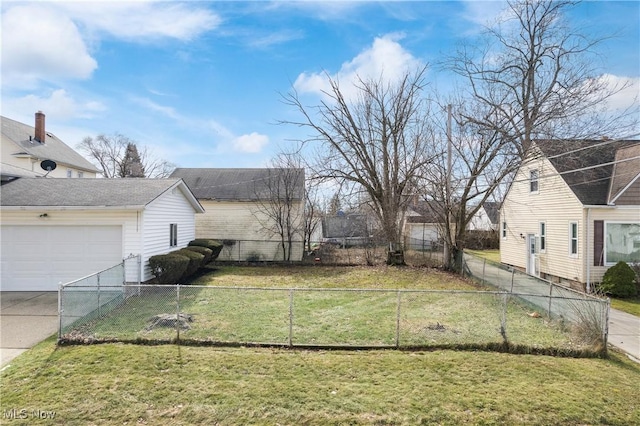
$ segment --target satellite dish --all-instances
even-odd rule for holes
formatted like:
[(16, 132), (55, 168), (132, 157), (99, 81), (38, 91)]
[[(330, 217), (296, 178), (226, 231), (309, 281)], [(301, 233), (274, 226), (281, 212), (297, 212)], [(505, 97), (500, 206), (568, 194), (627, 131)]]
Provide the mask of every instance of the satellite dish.
[(45, 160), (40, 163), (42, 169), (48, 172), (55, 170), (57, 166), (56, 162), (52, 160)]

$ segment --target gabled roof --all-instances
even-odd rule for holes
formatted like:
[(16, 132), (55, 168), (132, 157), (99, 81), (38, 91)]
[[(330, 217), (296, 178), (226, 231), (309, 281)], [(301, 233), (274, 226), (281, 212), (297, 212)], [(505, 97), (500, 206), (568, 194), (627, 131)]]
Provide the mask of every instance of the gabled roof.
[[(631, 185), (640, 186), (640, 143), (635, 145), (624, 147), (617, 150), (615, 158), (615, 163), (610, 187), (610, 191), (608, 199), (609, 203), (614, 203), (626, 192), (632, 190)], [(636, 204), (640, 204), (639, 198)], [(637, 191), (637, 187), (632, 189)]]
[[(433, 201), (417, 201), (412, 203), (408, 207), (408, 213), (406, 216), (406, 223), (442, 223), (438, 210), (438, 205)], [(415, 214), (411, 214), (412, 210)]]
[(9, 164), (0, 161), (0, 174), (3, 180), (11, 180), (15, 178), (22, 177), (41, 177), (45, 175), (46, 171), (37, 172), (22, 168)]
[[(607, 205), (609, 201), (609, 194), (612, 183), (617, 186), (621, 185), (612, 180), (614, 173), (614, 163), (616, 159), (616, 154), (619, 150), (628, 148), (633, 152), (640, 143), (639, 140), (536, 140), (532, 148), (538, 147), (549, 160), (566, 183), (583, 205)], [(623, 161), (620, 165), (632, 161)], [(624, 175), (621, 171), (620, 176)]]
[(81, 170), (99, 173), (100, 171), (86, 159), (51, 133), (47, 132), (44, 143), (40, 143), (34, 139), (35, 127), (1, 116), (2, 140), (6, 140), (15, 145), (12, 151), (12, 155), (24, 155), (43, 160), (52, 160), (60, 164), (68, 165)]
[(270, 199), (277, 191), (273, 190), (279, 179), (290, 182), (293, 190), (293, 199), (300, 200), (304, 198), (304, 169), (290, 168), (279, 169), (275, 168), (176, 168), (170, 177), (183, 179), (197, 198), (201, 200), (240, 201), (254, 201), (262, 199)]
[(57, 208), (100, 209), (141, 209), (148, 205), (163, 194), (178, 187), (193, 206), (195, 211), (201, 213), (205, 211), (181, 179), (142, 179), (138, 178), (124, 179), (105, 179), (35, 178), (20, 178), (3, 185), (0, 194), (0, 205), (2, 209)]
[(495, 225), (499, 222), (500, 211), (501, 203), (497, 202), (492, 202), (488, 201), (483, 203), (483, 207), (491, 223)]

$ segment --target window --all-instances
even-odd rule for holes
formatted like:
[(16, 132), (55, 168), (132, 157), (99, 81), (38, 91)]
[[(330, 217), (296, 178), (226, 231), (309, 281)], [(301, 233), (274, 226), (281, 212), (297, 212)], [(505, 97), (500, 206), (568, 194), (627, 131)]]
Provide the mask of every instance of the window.
[(569, 225), (569, 252), (571, 256), (577, 256), (578, 252), (578, 222), (571, 222)]
[(507, 238), (507, 225), (506, 221), (503, 221), (502, 224), (502, 238), (505, 239)]
[(545, 252), (546, 248), (546, 223), (544, 222), (540, 222), (540, 226), (539, 233), (540, 239), (539, 248), (540, 252)]
[(170, 225), (170, 246), (172, 247), (177, 246), (177, 224), (173, 223), (171, 224)]
[(612, 265), (620, 261), (631, 263), (636, 263), (640, 262), (640, 223), (615, 223), (605, 222), (604, 260), (606, 265)]
[(71, 169), (67, 169), (67, 170), (66, 174), (67, 178), (71, 178), (72, 176), (72, 171)]
[(537, 193), (539, 189), (538, 169), (534, 170), (530, 170), (530, 192), (533, 193)]
[(83, 173), (82, 171), (78, 171), (77, 173), (77, 177), (79, 178), (83, 178)]

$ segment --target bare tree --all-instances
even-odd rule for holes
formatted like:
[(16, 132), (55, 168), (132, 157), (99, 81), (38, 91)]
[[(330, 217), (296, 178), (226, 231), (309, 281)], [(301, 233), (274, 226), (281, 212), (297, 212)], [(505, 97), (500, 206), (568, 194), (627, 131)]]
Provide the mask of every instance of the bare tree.
[(290, 167), (292, 159), (287, 156), (281, 155), (272, 162), (272, 166), (268, 168), (268, 173), (265, 179), (255, 182), (254, 186), (256, 205), (254, 216), (268, 234), (279, 238), (284, 260), (291, 261), (294, 244), (299, 242), (302, 248), (304, 217), (304, 169), (296, 167)]
[(424, 85), (425, 68), (413, 72), (407, 72), (397, 81), (386, 83), (383, 79), (357, 80), (356, 87), (358, 95), (355, 100), (348, 100), (341, 89), (338, 81), (327, 76), (331, 88), (323, 94), (327, 97), (317, 107), (308, 107), (303, 104), (295, 90), (284, 96), (284, 101), (299, 111), (304, 118), (300, 121), (283, 121), (283, 123), (311, 129), (315, 136), (303, 143), (319, 143), (314, 168), (318, 177), (333, 181), (342, 186), (354, 186), (367, 194), (389, 247), (388, 263), (404, 263), (401, 239), (403, 217), (408, 203), (408, 196), (414, 189), (419, 170), (431, 161), (431, 150), (427, 148), (431, 140), (428, 116), (428, 104), (422, 96)]
[(303, 231), (306, 250), (310, 253), (313, 235), (321, 224), (322, 218), (324, 215), (325, 210), (324, 205), (324, 200), (322, 196), (321, 191), (316, 181), (308, 179), (306, 183), (305, 198), (305, 209), (303, 219)]
[(464, 47), (449, 62), (449, 66), (466, 80), (473, 97), (488, 106), (491, 113), (480, 116), (466, 115), (466, 119), (490, 131), (499, 133), (501, 138), (513, 141), (522, 159), (534, 139), (582, 138), (606, 135), (612, 132), (619, 133), (635, 124), (627, 120), (631, 115), (627, 111), (615, 117), (604, 115), (606, 100), (625, 87), (610, 87), (605, 79), (597, 72), (594, 48), (605, 39), (590, 39), (566, 23), (564, 13), (577, 3), (570, 0), (514, 0), (508, 2), (507, 10), (500, 21), (485, 31), (486, 42)]
[(125, 136), (116, 133), (112, 135), (99, 135), (95, 138), (87, 137), (78, 145), (78, 149), (84, 152), (102, 171), (105, 178), (145, 177), (153, 178), (164, 178), (169, 176), (175, 167), (173, 163), (157, 158), (145, 147), (140, 150), (136, 147), (136, 142)]
[[(461, 254), (466, 245), (467, 228), (473, 217), (482, 207), (484, 202), (493, 200), (502, 185), (516, 170), (520, 161), (516, 147), (497, 130), (490, 130), (464, 119), (467, 115), (482, 118), (485, 114), (486, 106), (469, 100), (465, 102), (459, 100), (455, 108), (450, 111), (450, 121), (446, 127), (450, 137), (438, 138), (436, 151), (443, 153), (422, 173), (424, 188), (421, 192), (437, 217), (445, 248), (445, 269), (460, 271), (461, 265)], [(447, 152), (452, 154), (447, 159)]]

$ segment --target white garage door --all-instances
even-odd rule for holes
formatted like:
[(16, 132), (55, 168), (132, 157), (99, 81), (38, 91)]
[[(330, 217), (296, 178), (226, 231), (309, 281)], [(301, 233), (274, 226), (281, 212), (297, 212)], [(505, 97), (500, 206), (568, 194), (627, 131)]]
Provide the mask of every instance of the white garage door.
[(1, 291), (56, 291), (60, 282), (65, 283), (105, 269), (122, 261), (122, 226), (48, 226), (1, 226)]

